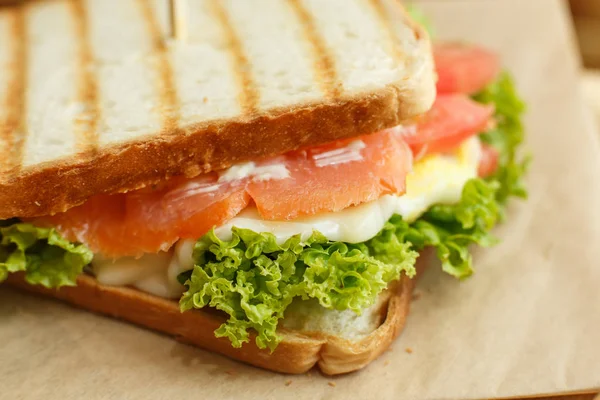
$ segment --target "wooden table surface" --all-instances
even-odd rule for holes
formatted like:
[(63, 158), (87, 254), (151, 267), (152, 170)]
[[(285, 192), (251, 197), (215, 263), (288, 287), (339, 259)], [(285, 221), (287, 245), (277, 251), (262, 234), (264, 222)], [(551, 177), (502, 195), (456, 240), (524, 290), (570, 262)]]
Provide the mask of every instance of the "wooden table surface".
[(580, 395), (558, 396), (551, 397), (535, 398), (535, 400), (600, 400), (600, 394), (580, 394)]

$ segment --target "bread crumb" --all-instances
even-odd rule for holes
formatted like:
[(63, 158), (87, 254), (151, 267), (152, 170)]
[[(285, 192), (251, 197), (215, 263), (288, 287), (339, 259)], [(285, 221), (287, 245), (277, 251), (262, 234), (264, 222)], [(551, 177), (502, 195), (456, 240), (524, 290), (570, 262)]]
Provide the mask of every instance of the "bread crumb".
[(384, 366), (386, 366), (390, 364), (390, 360), (387, 360), (384, 362)]
[(406, 353), (411, 354), (413, 353), (413, 350), (409, 347), (408, 346), (405, 350)]
[(329, 386), (334, 387), (336, 386), (336, 383), (332, 381), (329, 381), (328, 384)]
[(292, 380), (288, 380), (285, 382), (285, 386), (290, 386), (292, 384)]
[(206, 97), (203, 98), (203, 103), (207, 103), (208, 102), (208, 98)]

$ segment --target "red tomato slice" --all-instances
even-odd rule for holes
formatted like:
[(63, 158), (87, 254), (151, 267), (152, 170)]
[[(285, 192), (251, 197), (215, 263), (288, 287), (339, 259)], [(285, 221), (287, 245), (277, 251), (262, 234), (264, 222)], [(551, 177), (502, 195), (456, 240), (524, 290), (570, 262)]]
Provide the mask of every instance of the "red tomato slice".
[(483, 178), (487, 177), (491, 175), (497, 170), (499, 157), (499, 153), (497, 149), (487, 144), (483, 143), (481, 145), (482, 152), (481, 153), (481, 158), (478, 169), (478, 175)]
[(218, 183), (217, 174), (208, 174), (199, 178), (188, 181), (179, 180), (175, 185), (155, 190), (145, 189), (125, 194), (105, 195), (95, 196), (82, 205), (53, 216), (42, 218), (39, 222), (56, 227), (59, 232), (71, 240), (84, 242), (95, 252), (99, 252), (108, 257), (133, 256), (167, 250), (180, 238), (198, 238), (215, 226), (222, 224), (236, 215), (249, 204), (249, 198), (242, 184)]
[(466, 139), (485, 130), (490, 122), (494, 110), (492, 106), (483, 105), (472, 100), (465, 95), (455, 94), (438, 96), (431, 110), (413, 124), (394, 129), (398, 130), (401, 136), (409, 145), (416, 159), (421, 158), (426, 154), (451, 151)]
[(438, 76), (437, 88), (438, 94), (457, 93), (473, 94), (481, 90), (495, 79), (500, 71), (500, 62), (498, 56), (492, 52), (483, 48), (472, 45), (457, 43), (442, 43), (434, 45), (434, 59)]
[(271, 220), (287, 220), (329, 211), (333, 212), (341, 210), (350, 206), (374, 200), (386, 194), (403, 194), (405, 190), (405, 178), (412, 165), (411, 151), (402, 140), (386, 131), (382, 131), (353, 140), (341, 141), (328, 145), (291, 153), (286, 156), (286, 164), (291, 178), (249, 183), (247, 190), (254, 201), (262, 217)]

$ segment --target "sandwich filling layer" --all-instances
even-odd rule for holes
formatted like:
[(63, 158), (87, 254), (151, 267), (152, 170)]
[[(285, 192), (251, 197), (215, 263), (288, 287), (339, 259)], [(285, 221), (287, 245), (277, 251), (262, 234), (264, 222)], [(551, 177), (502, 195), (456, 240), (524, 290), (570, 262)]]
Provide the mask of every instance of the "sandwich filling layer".
[[(161, 297), (178, 298), (182, 311), (211, 307), (222, 311), (229, 318), (214, 334), (219, 337), (227, 337), (236, 348), (249, 341), (253, 331), (257, 347), (274, 349), (281, 339), (277, 333), (279, 322), (296, 329), (317, 329), (351, 337), (343, 328), (349, 323), (364, 327), (353, 331), (357, 336), (377, 325), (377, 304), (389, 284), (403, 276), (414, 277), (417, 254), (428, 246), (434, 249), (445, 272), (462, 279), (473, 272), (470, 245), (488, 246), (496, 242), (489, 230), (504, 217), (504, 205), (511, 196), (526, 196), (520, 180), (527, 165), (516, 153), (523, 136), (520, 118), (523, 107), (507, 74), (498, 76), (494, 57), (485, 52), (485, 60), (468, 60), (475, 52), (461, 44), (436, 49), (439, 74), (438, 97), (431, 111), (419, 119), (397, 128), (284, 154), (271, 160), (259, 160), (191, 179), (175, 178), (159, 185), (124, 194), (99, 195), (64, 213), (28, 221), (4, 220), (0, 227), (0, 281), (9, 273), (23, 271), (27, 282), (52, 287), (76, 284), (77, 276), (87, 267), (102, 284), (129, 285)], [(464, 74), (470, 64), (489, 67), (486, 74), (472, 74), (477, 83)]]
[[(411, 173), (407, 177), (405, 195), (385, 195), (376, 200), (335, 212), (324, 213), (288, 221), (274, 221), (262, 219), (255, 207), (249, 207), (223, 225), (214, 229), (214, 233), (217, 238), (224, 241), (231, 241), (233, 233), (232, 228), (247, 229), (255, 232), (268, 233), (274, 235), (276, 242), (281, 245), (294, 236), (299, 235), (302, 240), (306, 240), (317, 230), (329, 241), (351, 243), (359, 243), (368, 241), (377, 235), (395, 213), (408, 222), (413, 222), (432, 206), (436, 204), (456, 204), (460, 199), (465, 184), (470, 180), (477, 177), (481, 154), (481, 146), (478, 137), (468, 139), (454, 151), (450, 153), (428, 155), (415, 164)], [(179, 298), (186, 288), (176, 279), (180, 273), (193, 269), (194, 263), (192, 255), (196, 240), (188, 239), (179, 241), (175, 246), (173, 251), (145, 255), (138, 259), (134, 257), (125, 257), (117, 259), (96, 257), (92, 265), (93, 271), (100, 283), (112, 285), (130, 285), (158, 296)]]

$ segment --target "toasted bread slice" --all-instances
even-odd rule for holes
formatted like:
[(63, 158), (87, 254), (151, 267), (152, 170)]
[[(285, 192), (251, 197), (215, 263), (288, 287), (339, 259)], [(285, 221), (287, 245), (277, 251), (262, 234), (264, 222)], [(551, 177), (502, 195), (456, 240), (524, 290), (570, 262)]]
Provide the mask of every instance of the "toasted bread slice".
[(432, 56), (428, 35), (408, 18), (398, 0), (188, 0), (187, 38), (183, 41), (164, 40), (168, 31), (166, 2), (159, 0), (49, 0), (0, 9), (0, 151), (0, 219), (45, 215), (66, 210), (96, 194), (133, 190), (175, 175), (193, 176), (240, 162), (278, 154), (300, 147), (382, 130), (428, 110), (434, 100), (435, 90)]
[[(415, 281), (404, 276), (381, 295), (376, 305), (365, 311), (375, 314), (369, 318), (379, 321), (372, 331), (350, 338), (323, 331), (309, 331), (280, 328), (277, 332), (283, 336), (283, 340), (273, 353), (266, 349), (258, 349), (251, 334), (251, 341), (238, 349), (233, 347), (228, 339), (215, 337), (214, 332), (225, 320), (224, 315), (210, 310), (195, 310), (181, 313), (177, 301), (161, 298), (127, 287), (116, 287), (101, 285), (93, 277), (86, 275), (79, 276), (77, 287), (64, 287), (56, 291), (27, 284), (20, 273), (8, 276), (8, 284), (32, 292), (56, 298), (85, 309), (118, 318), (174, 336), (179, 341), (195, 345), (259, 367), (279, 372), (294, 374), (304, 373), (317, 365), (324, 374), (333, 375), (347, 373), (363, 368), (386, 350), (404, 327)], [(427, 252), (418, 259), (417, 268), (420, 274), (427, 262)], [(347, 331), (353, 327), (344, 327)]]

